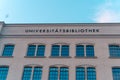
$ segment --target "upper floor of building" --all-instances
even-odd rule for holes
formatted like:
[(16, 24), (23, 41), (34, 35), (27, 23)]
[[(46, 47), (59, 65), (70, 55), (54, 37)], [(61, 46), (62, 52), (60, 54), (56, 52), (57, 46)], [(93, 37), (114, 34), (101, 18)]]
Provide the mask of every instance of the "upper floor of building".
[(108, 57), (119, 57), (120, 55), (120, 51), (119, 47), (120, 41), (120, 23), (62, 23), (36, 24), (5, 24), (4, 22), (0, 22), (0, 56), (13, 56), (17, 54), (24, 54), (21, 56), (38, 57), (76, 57), (82, 58), (80, 57), (89, 58), (94, 58), (98, 57), (98, 53), (101, 57), (101, 54), (109, 54)]
[(120, 32), (120, 23), (48, 23), (30, 24), (32, 23), (26, 24), (28, 23), (24, 24), (7, 24), (3, 22), (0, 22), (0, 38), (9, 37), (16, 37), (14, 38), (22, 37), (20, 38), (25, 37), (34, 37), (51, 38), (55, 37), (54, 38), (62, 37), (63, 38), (74, 37), (78, 38), (78, 37), (82, 38), (80, 37), (106, 37), (104, 38), (109, 37), (115, 37), (119, 38)]

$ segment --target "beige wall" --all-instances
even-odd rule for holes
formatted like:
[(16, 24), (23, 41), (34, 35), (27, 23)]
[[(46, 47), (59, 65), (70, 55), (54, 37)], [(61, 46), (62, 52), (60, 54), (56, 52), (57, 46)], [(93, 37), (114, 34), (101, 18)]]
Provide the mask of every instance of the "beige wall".
[[(46, 74), (42, 76), (43, 80), (47, 80), (45, 79), (48, 78), (49, 66), (57, 64), (61, 64), (69, 66), (69, 71), (71, 76), (69, 76), (71, 80), (75, 79), (75, 67), (79, 65), (92, 65), (96, 67), (97, 76), (97, 80), (112, 80), (112, 74), (111, 70), (113, 66), (120, 66), (120, 62), (119, 59), (110, 59), (109, 57), (108, 44), (112, 43), (116, 43), (120, 44), (120, 39), (93, 39), (95, 40), (88, 38), (84, 39), (84, 38), (79, 39), (75, 38), (76, 39), (71, 38), (67, 39), (68, 38), (61, 38), (57, 39), (53, 38), (52, 39), (46, 38), (47, 39), (39, 38), (30, 39), (26, 38), (20, 39), (11, 38), (13, 39), (7, 38), (5, 38), (1, 40), (1, 42), (0, 47), (1, 45), (0, 51), (1, 51), (0, 53), (2, 53), (2, 50), (4, 46), (4, 44), (12, 43), (15, 44), (15, 47), (13, 55), (15, 57), (11, 58), (0, 58), (0, 65), (9, 65), (10, 67), (9, 73), (8, 76), (8, 80), (20, 80), (22, 76), (23, 68), (25, 65), (32, 64), (38, 64), (43, 66), (43, 74)], [(70, 44), (70, 54), (71, 58), (49, 58), (51, 50), (51, 44), (55, 43), (59, 43), (60, 42), (66, 42)], [(98, 58), (75, 58), (75, 44), (77, 44), (78, 43), (91, 43), (95, 44), (95, 56)], [(24, 58), (24, 57), (26, 54), (27, 49), (27, 45), (30, 43), (35, 43), (33, 42), (44, 43), (46, 44), (46, 49), (45, 54), (46, 58)], [(74, 72), (74, 76), (73, 74)]]

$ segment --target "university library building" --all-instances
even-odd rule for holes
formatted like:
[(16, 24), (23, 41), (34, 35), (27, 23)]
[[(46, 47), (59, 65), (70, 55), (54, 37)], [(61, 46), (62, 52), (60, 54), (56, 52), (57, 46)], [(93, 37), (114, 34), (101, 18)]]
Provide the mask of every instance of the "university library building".
[(24, 24), (7, 24), (3, 22), (0, 22), (0, 80), (120, 80), (120, 23), (58, 23), (30, 24), (32, 23)]

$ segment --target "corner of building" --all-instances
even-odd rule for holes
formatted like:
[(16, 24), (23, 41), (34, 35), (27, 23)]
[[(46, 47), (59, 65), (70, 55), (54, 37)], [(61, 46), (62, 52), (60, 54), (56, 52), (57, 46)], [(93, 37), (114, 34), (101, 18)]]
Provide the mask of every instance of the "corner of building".
[(4, 21), (0, 21), (0, 35), (2, 30), (4, 23), (5, 25)]

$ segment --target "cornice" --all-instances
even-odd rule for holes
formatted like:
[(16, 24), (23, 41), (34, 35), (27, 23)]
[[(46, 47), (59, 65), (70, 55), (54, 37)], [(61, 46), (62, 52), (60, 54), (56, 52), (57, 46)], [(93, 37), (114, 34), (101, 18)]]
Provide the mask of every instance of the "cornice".
[(109, 27), (114, 26), (120, 26), (120, 23), (24, 23), (26, 24), (20, 23), (22, 24), (5, 24), (4, 27), (34, 27), (32, 26), (38, 27), (42, 26), (47, 27), (55, 26), (56, 28), (57, 26), (60, 27), (58, 26), (64, 27), (65, 26), (69, 26), (73, 27), (74, 26), (78, 26), (82, 27), (87, 26), (97, 27), (101, 26), (99, 27), (104, 26), (104, 27), (107, 26), (111, 26)]
[(0, 38), (111, 38), (109, 39), (114, 38), (119, 38), (120, 40), (120, 35), (119, 34), (117, 35), (0, 35)]

